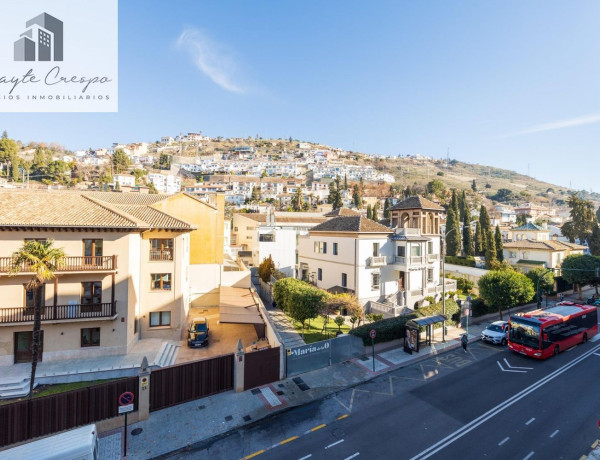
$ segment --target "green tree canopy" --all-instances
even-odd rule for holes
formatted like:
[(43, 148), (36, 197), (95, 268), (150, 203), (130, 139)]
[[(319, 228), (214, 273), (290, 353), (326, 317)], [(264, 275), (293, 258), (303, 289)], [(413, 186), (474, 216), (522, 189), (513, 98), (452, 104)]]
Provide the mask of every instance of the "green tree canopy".
[(258, 274), (261, 279), (266, 283), (270, 282), (271, 277), (276, 270), (275, 264), (270, 254), (268, 257), (263, 259), (263, 260), (259, 265), (258, 270)]
[(446, 254), (450, 256), (457, 256), (460, 254), (461, 242), (459, 225), (457, 213), (455, 212), (454, 208), (450, 207), (447, 213), (446, 232)]
[(568, 238), (571, 243), (578, 239), (580, 244), (584, 244), (590, 237), (593, 229), (593, 225), (597, 222), (593, 204), (591, 201), (583, 199), (575, 194), (573, 194), (568, 198), (567, 203), (570, 209), (570, 214), (571, 220), (563, 225), (561, 230), (564, 236)]
[(426, 187), (428, 193), (439, 196), (444, 191), (446, 187), (444, 183), (439, 180), (435, 179), (426, 184), (428, 185)]
[(498, 225), (496, 225), (494, 237), (496, 256), (497, 260), (501, 262), (504, 260), (503, 253), (503, 242), (502, 235), (501, 233)]
[[(545, 268), (540, 267), (533, 269), (529, 270), (525, 275), (531, 280), (535, 289), (539, 286), (540, 292), (537, 294), (545, 293), (547, 294), (553, 290), (554, 286), (554, 275), (552, 271)], [(541, 295), (539, 299), (538, 297), (538, 302), (541, 301)]]
[(357, 209), (362, 209), (363, 205), (362, 198), (358, 184), (354, 184), (352, 196), (354, 204), (355, 205)]
[(391, 207), (389, 198), (386, 198), (384, 203), (383, 216), (386, 219), (390, 218), (390, 213), (389, 208)]
[(512, 270), (493, 270), (481, 277), (478, 283), (480, 296), (490, 308), (497, 308), (501, 320), (502, 318), (502, 309), (513, 307), (531, 301), (534, 295), (534, 289), (533, 282), (523, 274)]
[(475, 255), (480, 256), (484, 255), (484, 242), (483, 244), (484, 237), (481, 229), (481, 225), (479, 221), (477, 221), (476, 224), (476, 230), (474, 236), (474, 249)]
[(568, 282), (577, 285), (580, 300), (583, 297), (581, 292), (582, 286), (594, 283), (597, 277), (600, 266), (600, 259), (591, 255), (577, 254), (566, 256), (562, 263), (561, 268), (561, 276)]
[(465, 219), (463, 221), (463, 228), (462, 237), (464, 254), (467, 256), (473, 256), (474, 252), (473, 235), (471, 229), (469, 217), (468, 215), (465, 215)]
[(131, 163), (130, 159), (125, 152), (121, 149), (117, 149), (113, 155), (112, 160), (113, 169), (115, 174), (119, 174), (127, 170)]
[(492, 269), (494, 262), (498, 261), (495, 244), (495, 240), (493, 234), (491, 230), (488, 230), (485, 238), (486, 244), (485, 257), (486, 269)]

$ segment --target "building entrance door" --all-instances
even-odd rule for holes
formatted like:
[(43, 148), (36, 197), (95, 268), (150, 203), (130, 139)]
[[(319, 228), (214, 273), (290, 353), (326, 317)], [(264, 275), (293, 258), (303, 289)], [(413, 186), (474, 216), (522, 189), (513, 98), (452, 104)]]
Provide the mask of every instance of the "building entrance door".
[[(14, 363), (27, 363), (32, 361), (32, 353), (33, 335), (32, 331), (26, 331), (24, 332), (15, 332), (14, 335)], [(38, 355), (38, 362), (42, 362), (43, 346), (43, 331), (40, 331), (41, 339), (40, 349)]]

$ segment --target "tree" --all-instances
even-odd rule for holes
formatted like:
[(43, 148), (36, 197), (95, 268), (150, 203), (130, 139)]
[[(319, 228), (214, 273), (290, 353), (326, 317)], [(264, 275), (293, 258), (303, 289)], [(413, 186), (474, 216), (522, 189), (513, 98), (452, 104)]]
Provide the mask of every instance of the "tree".
[(144, 169), (135, 168), (131, 173), (135, 178), (135, 183), (137, 184), (141, 183), (142, 179), (143, 176), (147, 175), (147, 171)]
[(512, 270), (492, 270), (480, 278), (478, 283), (480, 296), (490, 308), (497, 308), (501, 320), (502, 318), (502, 310), (506, 307), (508, 308), (529, 302), (534, 297), (534, 287), (532, 281), (523, 274)]
[(516, 222), (517, 226), (521, 226), (527, 224), (529, 218), (531, 218), (531, 215), (529, 214), (518, 214), (516, 218)]
[(577, 254), (566, 256), (562, 263), (561, 268), (562, 277), (568, 282), (574, 284), (578, 292), (579, 299), (582, 299), (582, 286), (593, 283), (596, 278), (600, 269), (600, 259), (591, 255)]
[(344, 190), (348, 190), (347, 174), (345, 174), (344, 177)]
[(461, 244), (460, 231), (459, 226), (458, 217), (456, 213), (452, 207), (450, 207), (447, 214), (446, 231), (446, 254), (450, 256), (458, 256), (460, 253)]
[(155, 186), (154, 183), (150, 182), (148, 185), (149, 189), (149, 194), (158, 194), (158, 191)]
[(8, 139), (8, 135), (6, 130), (5, 129), (2, 133), (2, 139)]
[(592, 255), (596, 256), (600, 256), (600, 227), (597, 222), (593, 226), (591, 235), (588, 242), (590, 251)]
[(119, 174), (127, 170), (131, 164), (131, 160), (127, 155), (122, 149), (117, 149), (113, 155), (112, 160), (113, 169), (116, 174)]
[[(543, 292), (547, 294), (554, 289), (554, 276), (552, 271), (545, 268), (540, 267), (540, 268), (531, 269), (525, 274), (532, 282), (535, 290), (539, 287), (539, 292), (535, 292), (538, 297)], [(541, 300), (541, 297), (538, 298), (538, 305)]]
[(474, 251), (475, 255), (480, 256), (482, 256), (484, 253), (483, 235), (480, 222), (478, 220), (476, 223), (476, 228), (474, 238)]
[(260, 195), (259, 188), (258, 186), (254, 186), (252, 189), (251, 195), (250, 199), (251, 203), (256, 203), (260, 202)]
[(372, 209), (370, 204), (367, 205), (366, 214), (366, 218), (372, 220)]
[(460, 197), (459, 201), (460, 221), (464, 223), (467, 218), (470, 222), (470, 209), (469, 204), (467, 200), (465, 190), (463, 190)]
[(501, 233), (498, 225), (496, 225), (494, 237), (496, 256), (497, 260), (501, 262), (504, 260), (503, 253), (503, 242), (502, 235)]
[(336, 316), (336, 318), (334, 320), (335, 323), (338, 327), (338, 332), (341, 333), (341, 326), (344, 324), (345, 320), (343, 316)]
[(374, 205), (372, 209), (371, 217), (373, 221), (378, 222), (379, 205), (379, 201), (377, 201)]
[(5, 163), (11, 160), (13, 156), (17, 155), (18, 151), (18, 145), (14, 140), (2, 137), (0, 140), (0, 162)]
[(303, 283), (305, 286), (290, 293), (290, 300), (287, 312), (291, 318), (301, 323), (302, 327), (302, 334), (304, 338), (305, 321), (316, 318), (322, 309), (322, 305), (326, 299), (328, 295), (325, 291)]
[(446, 188), (443, 182), (439, 181), (441, 180), (434, 179), (427, 184), (426, 188), (428, 193), (439, 196), (445, 189)]
[(597, 222), (593, 204), (592, 202), (581, 198), (577, 195), (573, 194), (568, 198), (567, 203), (570, 208), (571, 225), (564, 224), (561, 230), (564, 236), (568, 238), (573, 243), (577, 238), (580, 244), (584, 244), (590, 237), (593, 229), (594, 222)]
[(459, 207), (458, 200), (456, 192), (456, 189), (452, 189), (451, 202), (451, 208), (453, 209), (457, 216), (457, 220), (459, 217), (459, 211), (460, 213)]
[(390, 204), (390, 199), (388, 198), (386, 198), (384, 203), (383, 216), (386, 219), (390, 218), (390, 210), (389, 212)]
[(486, 241), (485, 258), (486, 268), (491, 269), (494, 263), (498, 260), (496, 251), (495, 240), (492, 231), (488, 229), (485, 241)]
[(42, 288), (45, 282), (54, 279), (57, 268), (64, 260), (65, 254), (62, 248), (56, 248), (53, 246), (54, 240), (31, 240), (25, 242), (23, 246), (17, 251), (13, 253), (11, 265), (9, 271), (9, 276), (15, 276), (19, 273), (25, 271), (31, 272), (33, 276), (25, 286), (25, 289), (33, 293), (34, 317), (32, 340), (32, 361), (29, 398), (32, 398), (35, 381), (35, 377), (41, 342), (41, 326)]
[(302, 206), (304, 201), (303, 198), (301, 187), (298, 187), (291, 200), (291, 204), (294, 211), (298, 212), (302, 211), (303, 207)]
[(466, 215), (463, 221), (463, 230), (462, 235), (464, 255), (468, 256), (473, 256), (474, 254), (473, 235), (471, 229), (469, 217), (470, 216)]
[(341, 208), (343, 204), (339, 187), (339, 177), (337, 177), (335, 181), (332, 181), (329, 185), (329, 194), (327, 200), (328, 203), (332, 204), (332, 208), (335, 209)]
[(486, 207), (482, 204), (480, 208), (479, 220), (481, 227), (482, 236), (483, 252), (487, 251), (487, 232), (491, 230), (490, 218), (488, 213)]
[(477, 188), (476, 181), (474, 178), (472, 181), (471, 188), (473, 192), (477, 192)]
[(499, 202), (510, 202), (516, 200), (517, 198), (511, 189), (501, 188), (496, 193), (496, 194), (490, 197), (492, 199)]
[(357, 209), (362, 209), (363, 204), (361, 195), (358, 184), (353, 185), (353, 194), (352, 194), (354, 205), (355, 205)]
[(271, 281), (271, 277), (276, 270), (275, 264), (270, 254), (268, 257), (263, 259), (263, 260), (259, 265), (258, 270), (258, 274), (261, 280), (267, 283)]

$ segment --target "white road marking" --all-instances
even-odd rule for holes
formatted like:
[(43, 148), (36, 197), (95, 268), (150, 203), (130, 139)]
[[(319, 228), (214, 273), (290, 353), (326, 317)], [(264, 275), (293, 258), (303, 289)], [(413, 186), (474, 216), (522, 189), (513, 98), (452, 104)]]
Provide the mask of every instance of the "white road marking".
[(328, 449), (345, 441), (343, 440), (345, 439), (342, 439), (325, 447), (325, 449)]
[(512, 396), (481, 415), (454, 432), (427, 448), (410, 459), (411, 460), (425, 460), (464, 436), (491, 418), (507, 409), (517, 402), (578, 364), (596, 352), (600, 350), (599, 344), (587, 352), (575, 358), (571, 361)]
[(559, 431), (558, 429), (554, 431), (550, 436), (550, 438), (553, 438), (557, 433), (558, 435)]
[(508, 362), (506, 358), (504, 358), (504, 361), (509, 368), (514, 369), (518, 369), (533, 370), (534, 368), (525, 367), (511, 366)]
[(526, 421), (526, 425), (528, 425), (532, 423), (535, 419), (535, 417), (531, 418), (527, 423)]
[(525, 370), (520, 370), (504, 369), (499, 361), (497, 361), (497, 363), (502, 372), (508, 372), (523, 373), (527, 373), (527, 371)]
[(497, 446), (501, 446), (505, 443), (511, 438), (507, 437), (505, 438), (497, 444), (499, 445)]
[(349, 460), (356, 457), (360, 455), (359, 452), (356, 452), (356, 453), (344, 459), (345, 460)]
[(533, 456), (534, 455), (534, 451), (532, 451), (522, 460), (527, 460)]
[(596, 334), (595, 336), (588, 340), (591, 342), (595, 342), (599, 340), (600, 340), (600, 334)]
[(311, 455), (313, 454), (309, 454), (299, 459), (300, 460), (305, 460), (313, 456)]
[(599, 356), (600, 356), (600, 353), (594, 353), (594, 355)]

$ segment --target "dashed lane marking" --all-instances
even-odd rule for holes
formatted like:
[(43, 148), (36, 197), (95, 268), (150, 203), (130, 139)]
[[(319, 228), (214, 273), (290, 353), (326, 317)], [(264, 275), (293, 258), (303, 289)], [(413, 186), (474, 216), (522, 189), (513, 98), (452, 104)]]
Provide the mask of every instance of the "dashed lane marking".
[(336, 419), (336, 420), (340, 420), (345, 418), (348, 417), (348, 414), (344, 414), (342, 415), (337, 418)]
[(305, 460), (313, 456), (311, 455), (313, 454), (309, 454), (299, 459), (300, 460)]
[(534, 451), (531, 451), (527, 456), (523, 458), (523, 460), (527, 460), (533, 456), (534, 455)]
[(328, 449), (337, 445), (345, 441), (343, 440), (345, 439), (341, 439), (336, 442), (329, 445), (324, 448), (327, 449)]
[(260, 450), (252, 454), (245, 457), (244, 458), (243, 460), (247, 460), (257, 456), (265, 452), (264, 448), (263, 450)]
[(600, 444), (600, 440), (596, 440), (591, 446), (592, 449), (594, 449)]
[(558, 429), (554, 431), (550, 436), (550, 438), (553, 438), (557, 433), (558, 435), (559, 431)]
[(298, 439), (299, 436), (293, 436), (291, 437), (286, 439), (280, 442), (279, 444), (282, 445), (292, 441)]
[(354, 458), (360, 455), (359, 451), (358, 453), (357, 451), (356, 453), (350, 456), (345, 458), (344, 460), (349, 460)]
[(498, 446), (502, 446), (505, 443), (511, 438), (509, 437), (504, 438), (502, 441), (501, 440), (498, 444)]
[(535, 421), (535, 417), (532, 417), (532, 418), (524, 424), (529, 425), (534, 421)]
[(319, 425), (310, 429), (310, 430), (307, 431), (309, 432), (313, 432), (323, 428), (327, 425), (326, 424), (323, 424)]

